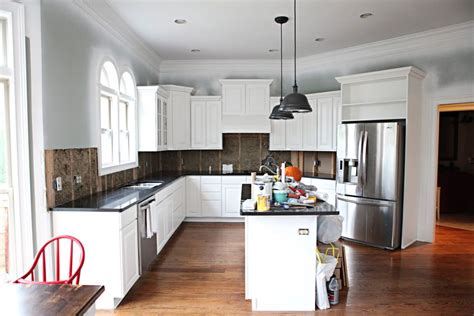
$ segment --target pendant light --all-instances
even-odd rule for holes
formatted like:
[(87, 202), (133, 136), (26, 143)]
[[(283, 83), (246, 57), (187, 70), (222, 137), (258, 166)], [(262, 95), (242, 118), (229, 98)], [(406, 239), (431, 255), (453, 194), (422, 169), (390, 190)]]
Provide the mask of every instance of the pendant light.
[(283, 51), (282, 26), (290, 19), (285, 16), (279, 16), (274, 19), (276, 23), (280, 24), (280, 62), (281, 66), (280, 77), (280, 103), (274, 106), (271, 113), (269, 118), (275, 120), (283, 120), (294, 119), (293, 113), (280, 111), (279, 109), (283, 100), (283, 94), (282, 96), (283, 90)]
[(298, 93), (298, 89), (296, 75), (296, 23), (296, 0), (294, 0), (294, 78), (293, 93), (287, 95), (281, 103), (279, 110), (284, 112), (297, 113), (303, 113), (312, 112), (312, 109), (309, 103), (307, 98), (304, 94)]

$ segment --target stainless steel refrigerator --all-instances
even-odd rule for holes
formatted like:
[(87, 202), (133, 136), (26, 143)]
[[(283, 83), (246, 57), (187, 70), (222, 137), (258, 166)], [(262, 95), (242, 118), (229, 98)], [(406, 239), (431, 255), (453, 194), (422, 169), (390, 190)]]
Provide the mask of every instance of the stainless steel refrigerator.
[(395, 122), (367, 122), (342, 124), (338, 126), (337, 143), (337, 198), (336, 205), (339, 212), (344, 217), (342, 237), (348, 239), (387, 249), (395, 249), (400, 247), (401, 239), (401, 232), (403, 197), (404, 147), (405, 121), (397, 121)]

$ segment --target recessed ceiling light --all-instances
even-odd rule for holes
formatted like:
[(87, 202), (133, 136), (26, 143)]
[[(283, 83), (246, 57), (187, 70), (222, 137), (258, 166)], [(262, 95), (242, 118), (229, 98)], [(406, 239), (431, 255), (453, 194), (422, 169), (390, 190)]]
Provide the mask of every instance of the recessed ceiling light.
[(268, 52), (272, 53), (280, 51), (277, 49), (269, 49)]
[(373, 16), (373, 14), (369, 12), (368, 13), (364, 13), (360, 15), (361, 20), (362, 19), (365, 19)]
[(200, 49), (191, 49), (192, 54), (193, 53), (197, 53), (200, 52)]
[(176, 19), (175, 18), (174, 23), (179, 24), (183, 24), (187, 23), (187, 20), (183, 19)]
[(316, 43), (317, 42), (321, 42), (325, 40), (324, 38), (320, 37), (319, 38), (315, 38)]

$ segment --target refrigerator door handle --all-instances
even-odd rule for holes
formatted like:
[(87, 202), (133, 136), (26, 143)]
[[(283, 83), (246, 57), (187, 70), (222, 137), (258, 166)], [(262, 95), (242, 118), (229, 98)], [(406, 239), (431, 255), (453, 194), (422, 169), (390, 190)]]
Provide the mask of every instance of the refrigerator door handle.
[(365, 185), (367, 180), (367, 170), (366, 166), (367, 162), (367, 147), (368, 137), (368, 133), (369, 132), (365, 131), (363, 133), (363, 140), (362, 149), (361, 160), (362, 158), (361, 165), (361, 173), (360, 171), (361, 176), (362, 184)]
[(394, 203), (390, 201), (378, 200), (374, 200), (362, 198), (346, 196), (341, 195), (337, 195), (337, 200), (345, 201), (346, 202), (358, 204), (363, 205), (384, 206), (389, 206), (393, 204)]
[(357, 176), (357, 181), (358, 186), (362, 185), (362, 161), (363, 142), (364, 135), (364, 131), (361, 131), (359, 136), (358, 147), (358, 154), (357, 161), (358, 159), (358, 164), (357, 169), (358, 167)]

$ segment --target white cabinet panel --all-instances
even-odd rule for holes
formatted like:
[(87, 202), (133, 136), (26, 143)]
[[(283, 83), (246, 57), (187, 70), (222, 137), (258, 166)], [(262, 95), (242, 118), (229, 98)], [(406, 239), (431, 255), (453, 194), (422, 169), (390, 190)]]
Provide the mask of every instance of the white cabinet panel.
[(163, 201), (157, 205), (158, 218), (158, 222), (159, 228), (158, 226), (157, 241), (157, 252), (159, 252), (164, 246), (167, 240), (167, 236), (166, 227), (165, 223), (167, 222), (167, 209), (166, 211), (167, 203)]
[(202, 203), (202, 216), (205, 217), (220, 217), (222, 216), (221, 205), (221, 201), (220, 199), (218, 200), (203, 200)]
[(172, 118), (172, 148), (177, 149), (189, 149), (190, 147), (190, 96), (186, 94), (182, 93), (174, 93), (174, 91), (171, 95), (171, 100), (170, 105), (172, 109), (173, 113)]
[(286, 149), (291, 150), (301, 150), (303, 146), (303, 115), (307, 114), (300, 114), (294, 113), (294, 119), (286, 121)]
[(167, 91), (160, 87), (156, 86), (141, 86), (137, 88), (138, 92), (138, 145), (139, 151), (158, 151), (167, 149), (167, 138), (168, 132), (167, 128), (168, 124), (167, 105), (169, 94)]
[(303, 114), (302, 116), (303, 120), (303, 130), (302, 135), (303, 139), (302, 144), (302, 150), (317, 150), (317, 135), (318, 113), (318, 103), (317, 99), (311, 98), (309, 102), (312, 108), (312, 112)]
[(139, 266), (138, 243), (138, 234), (137, 221), (135, 220), (123, 228), (120, 233), (121, 245), (122, 269), (121, 268), (122, 276), (122, 291), (123, 297), (137, 280), (139, 276)]
[(199, 176), (186, 176), (186, 212), (187, 216), (194, 217), (201, 215), (201, 180)]
[(245, 111), (245, 85), (239, 84), (227, 84), (222, 87), (223, 103), (223, 115), (234, 115), (243, 114)]
[(191, 148), (206, 148), (206, 130), (207, 129), (206, 122), (206, 101), (193, 101), (191, 105)]
[(246, 84), (246, 114), (252, 114), (269, 115), (269, 86), (260, 84)]
[(333, 98), (322, 98), (318, 100), (318, 119), (317, 130), (318, 150), (325, 151), (329, 151), (333, 150), (333, 141), (335, 125), (334, 121)]
[(208, 101), (206, 105), (206, 141), (207, 139), (206, 148), (209, 149), (222, 149), (223, 145), (222, 140), (222, 106), (221, 101)]
[(222, 216), (227, 217), (240, 217), (240, 204), (241, 190), (242, 184), (222, 184)]
[(337, 149), (337, 128), (340, 123), (341, 125), (342, 113), (341, 97), (334, 97), (333, 100), (334, 120), (335, 125), (333, 127), (333, 142), (332, 151), (336, 151)]
[(271, 120), (270, 146), (269, 150), (284, 150), (286, 147), (286, 124), (284, 120)]

